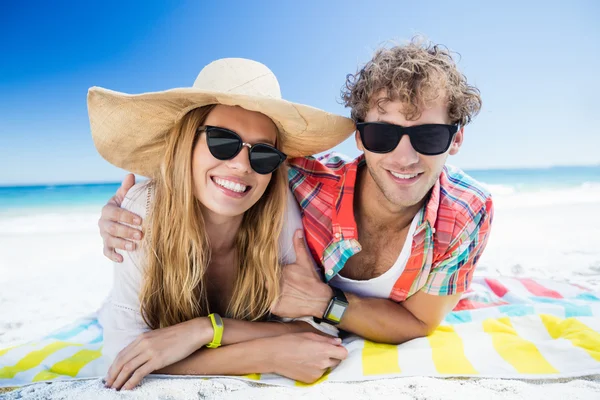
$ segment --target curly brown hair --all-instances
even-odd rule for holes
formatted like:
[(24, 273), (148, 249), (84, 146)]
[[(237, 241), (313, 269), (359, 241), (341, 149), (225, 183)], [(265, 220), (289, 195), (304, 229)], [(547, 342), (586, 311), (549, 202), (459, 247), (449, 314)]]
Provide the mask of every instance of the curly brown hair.
[[(363, 121), (369, 109), (375, 105), (381, 110), (382, 104), (388, 101), (399, 101), (404, 104), (402, 112), (409, 121), (418, 119), (427, 105), (441, 96), (445, 96), (448, 103), (448, 115), (451, 123), (463, 126), (469, 123), (479, 112), (482, 104), (479, 89), (468, 84), (465, 76), (459, 72), (455, 61), (450, 51), (444, 46), (427, 42), (418, 37), (412, 39), (408, 44), (387, 48), (383, 47), (378, 49), (371, 60), (355, 74), (348, 74), (341, 95), (345, 106), (351, 108), (351, 117), (356, 121)], [(385, 90), (386, 95), (374, 103), (374, 97)]]

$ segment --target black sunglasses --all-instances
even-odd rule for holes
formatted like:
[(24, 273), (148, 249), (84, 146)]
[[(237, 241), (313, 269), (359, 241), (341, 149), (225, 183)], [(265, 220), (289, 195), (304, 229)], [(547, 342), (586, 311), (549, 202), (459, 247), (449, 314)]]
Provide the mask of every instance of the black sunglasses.
[(381, 122), (362, 122), (357, 124), (357, 128), (364, 146), (368, 151), (376, 153), (388, 153), (394, 150), (399, 143), (403, 135), (408, 135), (412, 146), (418, 153), (430, 156), (442, 154), (448, 150), (452, 142), (452, 139), (459, 129), (459, 125), (427, 124), (407, 127)]
[(271, 145), (260, 143), (252, 145), (244, 142), (238, 134), (230, 130), (224, 128), (212, 126), (199, 126), (198, 132), (205, 131), (207, 136), (207, 145), (212, 155), (219, 160), (230, 160), (237, 156), (244, 146), (249, 148), (249, 159), (251, 168), (256, 172), (260, 174), (268, 174), (274, 171), (284, 162), (287, 157), (286, 155)]

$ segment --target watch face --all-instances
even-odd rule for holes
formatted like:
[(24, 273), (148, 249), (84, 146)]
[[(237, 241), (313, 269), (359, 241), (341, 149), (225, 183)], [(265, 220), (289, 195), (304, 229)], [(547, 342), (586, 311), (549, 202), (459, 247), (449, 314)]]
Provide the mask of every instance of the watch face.
[(215, 323), (218, 327), (222, 327), (223, 326), (223, 322), (220, 316), (221, 315), (215, 314), (214, 313)]
[(332, 305), (327, 316), (327, 320), (328, 319), (339, 323), (346, 309), (347, 305), (346, 303), (340, 302), (336, 300), (334, 300)]

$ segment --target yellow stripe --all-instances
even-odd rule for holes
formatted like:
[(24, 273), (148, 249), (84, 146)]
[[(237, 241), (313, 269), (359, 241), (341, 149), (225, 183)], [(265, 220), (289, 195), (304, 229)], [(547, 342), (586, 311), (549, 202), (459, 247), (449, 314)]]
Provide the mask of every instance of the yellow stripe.
[(449, 326), (439, 326), (432, 335), (428, 336), (428, 340), (432, 350), (432, 358), (437, 371), (441, 374), (460, 374), (477, 375), (478, 373), (467, 358), (464, 352), (464, 348), (462, 339), (455, 331), (453, 327)]
[(16, 365), (0, 368), (0, 378), (7, 379), (11, 379), (18, 373), (28, 370), (37, 366), (52, 353), (69, 346), (73, 346), (77, 344), (65, 342), (57, 342), (50, 344), (40, 350), (33, 351), (20, 360)]
[(376, 343), (366, 340), (365, 339), (362, 355), (363, 376), (392, 374), (401, 372), (398, 357), (398, 347), (395, 345)]
[(323, 376), (316, 381), (310, 384), (308, 384), (301, 382), (297, 381), (295, 382), (295, 386), (300, 387), (309, 387), (323, 382), (328, 379), (328, 378), (330, 371), (331, 370), (327, 370), (327, 372), (323, 374)]
[(574, 318), (561, 319), (551, 315), (542, 314), (540, 317), (548, 332), (553, 339), (557, 339), (562, 338), (571, 341), (573, 345), (582, 349), (588, 353), (591, 357), (600, 362), (600, 334), (581, 322)]
[(520, 337), (514, 329), (508, 317), (484, 320), (483, 324), (483, 328), (486, 333), (490, 334), (494, 348), (501, 357), (515, 368), (519, 373), (526, 374), (555, 374), (559, 373), (542, 355), (533, 343)]
[(0, 350), (0, 356), (4, 355), (5, 354), (9, 351), (17, 347), (18, 346), (12, 346), (14, 347), (5, 348), (7, 349)]
[(40, 372), (33, 378), (33, 382), (46, 381), (54, 379), (60, 375), (53, 373), (46, 370)]
[(253, 373), (251, 374), (244, 375), (241, 377), (245, 378), (258, 381), (261, 379), (261, 374)]
[[(56, 363), (46, 372), (49, 374), (53, 374), (57, 375), (75, 377), (85, 365), (101, 356), (101, 351), (95, 350), (89, 350), (85, 349), (80, 351), (68, 358)], [(54, 379), (40, 373), (34, 379), (33, 381)]]

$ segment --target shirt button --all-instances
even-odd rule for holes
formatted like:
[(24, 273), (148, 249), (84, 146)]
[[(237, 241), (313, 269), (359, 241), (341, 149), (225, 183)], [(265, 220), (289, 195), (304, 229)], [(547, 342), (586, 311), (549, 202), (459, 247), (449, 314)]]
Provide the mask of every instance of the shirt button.
[(339, 239), (341, 236), (339, 232), (336, 232), (334, 236), (336, 239)]
[(329, 276), (331, 276), (335, 273), (334, 272), (333, 270), (329, 270), (325, 273)]
[(436, 233), (436, 229), (434, 228), (432, 228), (431, 232), (432, 230), (432, 234), (435, 234)]

